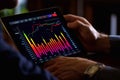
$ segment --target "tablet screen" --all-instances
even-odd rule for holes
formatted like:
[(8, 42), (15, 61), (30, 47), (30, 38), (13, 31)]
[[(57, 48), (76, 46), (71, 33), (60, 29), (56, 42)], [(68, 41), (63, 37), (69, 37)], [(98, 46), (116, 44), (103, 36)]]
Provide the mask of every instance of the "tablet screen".
[(52, 8), (48, 9), (37, 11), (32, 12), (28, 13), (11, 16), (5, 17), (1, 19), (6, 29), (9, 33), (14, 41), (16, 45), (22, 54), (33, 60), (35, 63), (40, 64), (38, 63), (43, 63), (51, 59), (52, 59), (57, 56), (69, 56), (75, 54), (81, 53), (82, 51), (82, 46), (76, 41), (75, 37), (73, 37), (71, 32), (70, 31), (67, 27), (64, 19), (61, 14), (59, 10), (55, 8)]

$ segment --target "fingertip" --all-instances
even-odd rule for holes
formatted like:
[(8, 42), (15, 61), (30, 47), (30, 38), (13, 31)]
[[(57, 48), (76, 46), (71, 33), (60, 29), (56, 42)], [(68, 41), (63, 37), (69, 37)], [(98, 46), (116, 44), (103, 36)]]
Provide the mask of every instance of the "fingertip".
[(67, 14), (65, 15), (64, 16), (65, 20), (68, 22), (72, 22), (76, 20), (76, 19), (75, 15), (71, 14)]
[(50, 66), (51, 65), (52, 65), (56, 62), (53, 60), (54, 59), (50, 60), (44, 63), (43, 67), (45, 68)]
[(50, 60), (44, 63), (43, 67), (45, 68), (50, 66), (54, 64), (58, 61), (60, 61), (58, 60), (64, 56), (57, 56), (57, 57)]

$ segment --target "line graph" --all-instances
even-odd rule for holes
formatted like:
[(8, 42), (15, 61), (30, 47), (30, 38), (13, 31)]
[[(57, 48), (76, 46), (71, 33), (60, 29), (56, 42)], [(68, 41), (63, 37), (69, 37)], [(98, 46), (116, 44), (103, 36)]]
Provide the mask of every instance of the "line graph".
[(60, 21), (58, 21), (54, 22), (44, 23), (43, 24), (39, 23), (33, 24), (32, 27), (32, 32), (28, 35), (32, 34), (32, 35), (38, 31), (39, 31), (39, 28), (42, 27), (46, 26), (50, 26), (51, 28), (50, 29), (52, 33), (53, 31), (53, 27), (56, 27), (61, 25)]

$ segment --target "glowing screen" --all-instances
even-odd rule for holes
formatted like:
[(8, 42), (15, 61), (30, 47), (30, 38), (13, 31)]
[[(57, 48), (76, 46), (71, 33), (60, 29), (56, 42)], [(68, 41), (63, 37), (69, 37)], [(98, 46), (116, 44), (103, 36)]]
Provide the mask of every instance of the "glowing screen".
[(29, 16), (10, 21), (9, 22), (11, 33), (13, 33), (14, 39), (17, 44), (18, 47), (23, 54), (24, 52), (24, 55), (28, 55), (34, 62), (38, 63), (42, 63), (47, 61), (57, 56), (68, 56), (80, 52), (79, 46), (78, 48), (76, 41), (75, 43), (73, 39), (72, 39), (68, 31), (65, 27), (61, 20), (58, 16), (57, 12), (53, 12), (40, 15), (33, 16)]

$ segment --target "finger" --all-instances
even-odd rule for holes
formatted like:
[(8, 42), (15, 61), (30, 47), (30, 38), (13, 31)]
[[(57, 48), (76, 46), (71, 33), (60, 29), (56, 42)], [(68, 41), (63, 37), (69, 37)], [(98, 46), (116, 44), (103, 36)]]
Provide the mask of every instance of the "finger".
[(63, 72), (68, 69), (64, 68), (64, 69), (62, 68), (67, 66), (68, 65), (63, 62), (64, 61), (59, 61), (61, 62), (55, 63), (54, 64), (47, 67), (44, 69), (48, 69), (47, 70), (56, 74)]
[(80, 75), (73, 71), (64, 71), (64, 72), (56, 76), (58, 79), (63, 80), (80, 80)]
[(67, 72), (66, 69), (61, 68), (57, 68), (56, 70), (51, 73), (55, 76), (57, 76), (64, 73), (65, 72)]
[(54, 73), (57, 68), (56, 66), (58, 65), (51, 65), (51, 66), (44, 68), (47, 70), (51, 72), (52, 73), (53, 71)]
[(50, 66), (54, 64), (59, 61), (60, 58), (65, 58), (63, 56), (59, 56), (55, 58), (50, 60), (51, 61), (49, 61), (45, 63), (44, 63), (43, 67), (45, 68)]
[(45, 68), (50, 66), (56, 63), (56, 61), (57, 60), (53, 59), (49, 61), (45, 63), (44, 63), (43, 67)]
[(72, 22), (76, 20), (77, 18), (76, 19), (75, 15), (69, 14), (65, 15), (64, 16), (65, 20), (68, 22)]
[(81, 27), (82, 26), (84, 26), (84, 23), (80, 22), (82, 21), (77, 20), (73, 22), (67, 24), (68, 27), (72, 29), (77, 29)]
[(74, 22), (72, 21), (78, 20), (84, 23), (85, 24), (91, 24), (83, 17), (70, 14), (66, 14), (68, 15), (64, 15), (64, 17), (67, 22)]

